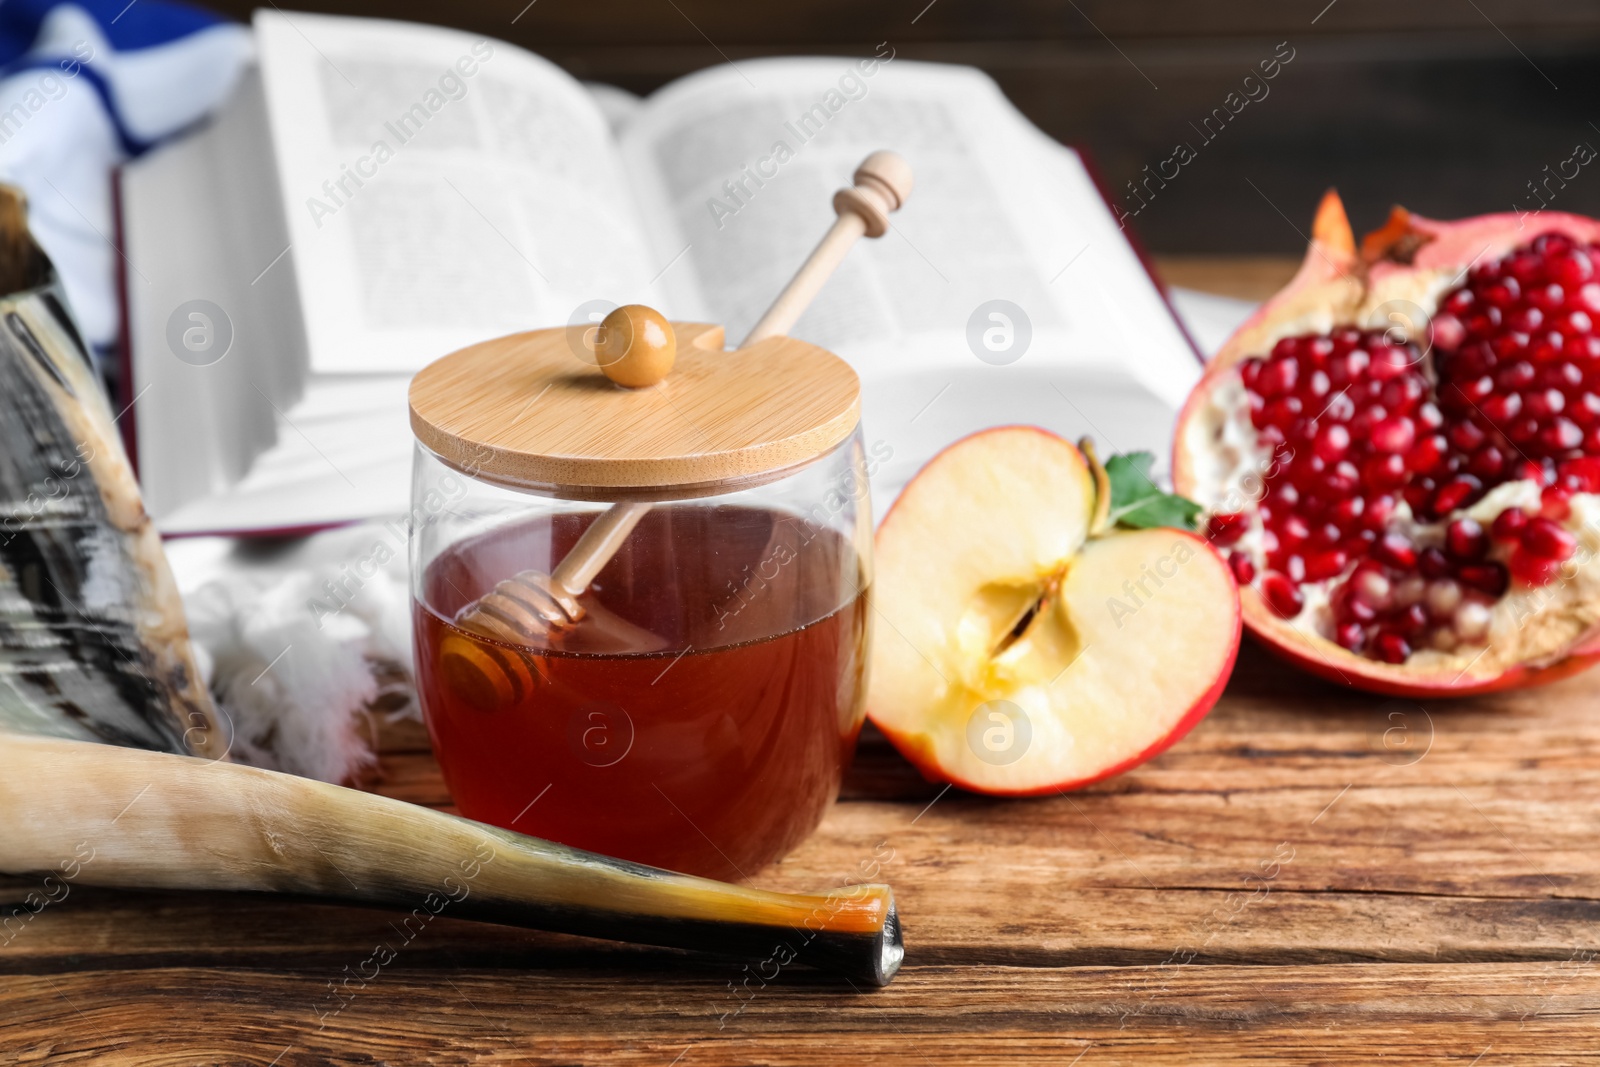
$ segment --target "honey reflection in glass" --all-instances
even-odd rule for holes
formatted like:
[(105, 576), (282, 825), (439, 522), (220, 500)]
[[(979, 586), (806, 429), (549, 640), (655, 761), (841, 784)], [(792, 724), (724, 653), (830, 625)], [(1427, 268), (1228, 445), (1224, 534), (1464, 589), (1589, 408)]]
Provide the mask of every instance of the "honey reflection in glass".
[(588, 590), (585, 619), (520, 647), (465, 631), (449, 620), (501, 580), (529, 567), (549, 572), (579, 538), (591, 515), (551, 514), (464, 540), (439, 554), (422, 576), (423, 601), (414, 606), (418, 681), (428, 728), (448, 785), (463, 815), (528, 834), (664, 868), (725, 879), (747, 876), (793, 849), (814, 829), (837, 792), (863, 719), (869, 606), (857, 551), (841, 534), (785, 513), (745, 507), (676, 505), (651, 510)]

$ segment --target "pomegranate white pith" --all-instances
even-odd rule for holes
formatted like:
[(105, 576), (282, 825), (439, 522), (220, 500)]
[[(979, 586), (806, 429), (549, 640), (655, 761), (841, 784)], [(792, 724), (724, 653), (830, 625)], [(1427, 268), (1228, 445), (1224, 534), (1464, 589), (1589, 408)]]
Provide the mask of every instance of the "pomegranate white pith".
[[(1095, 480), (1083, 454), (1069, 442), (1034, 427), (1001, 427), (965, 438), (935, 457), (905, 489), (876, 534), (874, 597), (883, 622), (875, 636), (867, 713), (904, 754), (929, 777), (984, 792), (1014, 795), (1050, 793), (1098, 780), (1152, 757), (1183, 735), (1214, 704), (1232, 667), (1240, 632), (1238, 601), (1231, 574), (1220, 556), (1195, 534), (1171, 529), (1112, 530), (1091, 538), (1097, 502)], [(1014, 704), (1026, 715), (1030, 737), (1013, 752), (985, 753), (973, 742), (973, 714), (996, 701)]]
[(1184, 411), (1174, 462), (1177, 487), (1209, 509), (1213, 541), (1225, 550), (1244, 591), (1246, 623), (1277, 649), (1332, 678), (1395, 692), (1492, 689), (1591, 655), (1600, 606), (1600, 377), (1600, 249), (1600, 224), (1572, 216), (1495, 216), (1442, 224), (1398, 213), (1358, 254), (1338, 199), (1330, 195), (1318, 216), (1312, 248), (1297, 278), (1229, 340)]

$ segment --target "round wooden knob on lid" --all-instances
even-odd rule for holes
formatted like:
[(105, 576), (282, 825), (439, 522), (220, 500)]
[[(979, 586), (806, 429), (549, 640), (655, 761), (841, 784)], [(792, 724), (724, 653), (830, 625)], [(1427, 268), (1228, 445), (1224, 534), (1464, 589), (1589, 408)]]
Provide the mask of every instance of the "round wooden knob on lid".
[(698, 323), (669, 323), (651, 309), (635, 305), (617, 309), (603, 322), (589, 351), (577, 330), (558, 328), (516, 334), (467, 347), (435, 361), (413, 378), (409, 393), (411, 425), (419, 441), (448, 465), (482, 480), (573, 499), (648, 501), (715, 494), (774, 480), (825, 455), (850, 437), (859, 419), (859, 379), (847, 363), (824, 349), (786, 336), (769, 337), (735, 351), (725, 351), (722, 327)]
[(670, 323), (658, 312), (644, 305), (625, 305), (614, 310), (603, 319), (595, 341), (595, 353), (599, 367), (609, 379), (624, 387), (639, 388), (656, 385), (670, 372), (675, 361), (677, 346), (675, 333)]

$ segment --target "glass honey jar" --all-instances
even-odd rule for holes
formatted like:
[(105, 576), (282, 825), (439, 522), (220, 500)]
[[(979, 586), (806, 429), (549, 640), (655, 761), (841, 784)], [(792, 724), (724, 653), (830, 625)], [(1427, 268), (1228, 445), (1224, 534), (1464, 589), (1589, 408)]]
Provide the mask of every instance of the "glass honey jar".
[[(490, 341), (448, 355), (419, 373), (409, 393), (416, 447), (411, 558), (416, 673), (426, 724), (447, 782), (462, 815), (538, 837), (658, 867), (720, 878), (744, 878), (793, 849), (813, 831), (837, 793), (863, 720), (871, 620), (871, 509), (859, 417), (859, 381), (849, 366), (826, 350), (781, 335), (726, 352), (721, 327), (665, 321), (645, 308), (614, 312), (595, 339), (574, 329), (539, 330)], [(607, 363), (607, 343), (623, 355)]]

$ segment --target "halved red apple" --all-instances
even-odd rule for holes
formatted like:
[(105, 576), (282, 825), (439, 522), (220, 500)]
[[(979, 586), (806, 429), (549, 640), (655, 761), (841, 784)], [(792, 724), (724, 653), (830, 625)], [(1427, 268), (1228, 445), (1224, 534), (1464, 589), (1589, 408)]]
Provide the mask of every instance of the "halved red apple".
[(1163, 751), (1196, 724), (1216, 701), (1233, 666), (1241, 629), (1237, 587), (1229, 568), (1201, 537), (1173, 528), (1125, 529), (1107, 525), (1108, 487), (1089, 458), (1067, 441), (1036, 427), (1003, 427), (980, 432), (947, 448), (919, 472), (884, 519), (876, 538), (875, 597), (884, 622), (875, 636), (867, 711), (874, 722), (925, 776), (989, 794), (1030, 795), (1076, 788), (1123, 771)]

